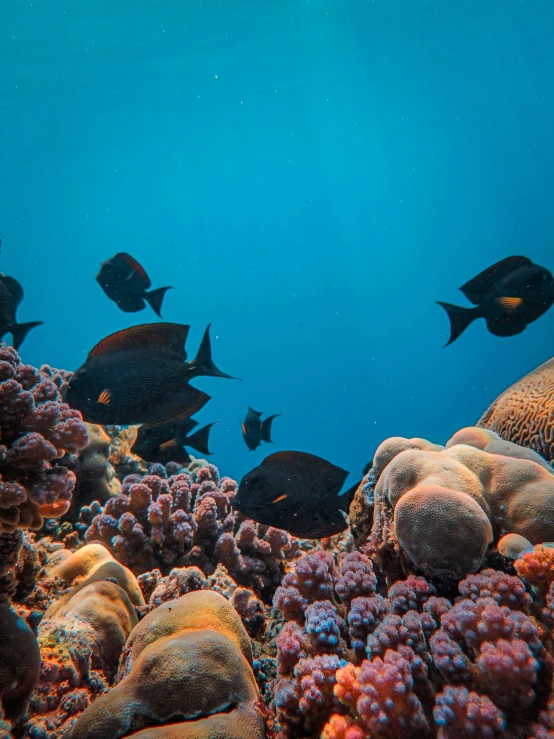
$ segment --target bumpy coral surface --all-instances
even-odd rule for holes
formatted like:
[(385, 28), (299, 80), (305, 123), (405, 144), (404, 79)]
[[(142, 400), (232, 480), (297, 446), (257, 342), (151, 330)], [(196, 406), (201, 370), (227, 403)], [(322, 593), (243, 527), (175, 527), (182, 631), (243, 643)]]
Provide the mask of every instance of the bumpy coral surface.
[(87, 432), (79, 413), (62, 402), (58, 388), (48, 376), (31, 366), (22, 363), (14, 348), (1, 344), (0, 349), (0, 534), (19, 528), (40, 529), (45, 517), (59, 517), (68, 511), (76, 479), (74, 473), (57, 463), (66, 453), (77, 454), (88, 442)]
[(554, 359), (551, 359), (527, 375), (503, 392), (491, 405), (479, 420), (477, 425), (493, 430), (504, 439), (532, 449), (550, 461), (554, 460)]
[[(493, 439), (481, 450), (491, 433), (480, 429), (464, 429), (449, 442), (447, 449), (431, 450), (420, 443), (417, 448), (412, 440), (387, 440), (376, 452), (375, 460), (389, 460), (382, 470), (375, 488), (375, 502), (372, 543), (381, 556), (382, 561), (394, 551), (402, 557), (402, 567), (412, 566), (432, 575), (458, 579), (480, 567), (491, 543), (508, 533), (517, 534), (534, 543), (554, 540), (554, 476), (548, 466), (541, 465), (529, 457), (530, 452), (513, 444), (501, 446), (502, 453), (490, 453), (489, 449), (499, 442)], [(392, 451), (403, 450), (391, 457)], [(460, 439), (466, 443), (456, 443)]]
[[(552, 673), (550, 610), (547, 597), (542, 601), (531, 596), (528, 584), (516, 576), (488, 568), (461, 581), (454, 599), (439, 596), (434, 586), (423, 577), (413, 575), (392, 585), (384, 595), (369, 558), (358, 552), (335, 559), (331, 554), (321, 552), (303, 557), (276, 592), (273, 602), (289, 619), (276, 638), (279, 680), (275, 686), (274, 731), (279, 737), (322, 737), (326, 739), (385, 739), (433, 737), (440, 739), (494, 739), (550, 737), (545, 731), (554, 714), (544, 710)], [(528, 554), (526, 567), (541, 584), (547, 580), (536, 573), (551, 570), (539, 550), (533, 567)], [(344, 598), (345, 582), (352, 582), (351, 571), (363, 572), (349, 598)], [(314, 611), (323, 614), (314, 620)]]
[(65, 595), (57, 598), (46, 611), (38, 629), (38, 641), (42, 660), (38, 684), (31, 699), (29, 720), (26, 725), (26, 735), (39, 739), (50, 739), (56, 737), (106, 689), (115, 676), (121, 652), (128, 636), (138, 620), (135, 606), (144, 606), (144, 601), (136, 580), (130, 571), (114, 560), (108, 551), (97, 545), (90, 545), (72, 554), (65, 550), (54, 553), (46, 573), (46, 582), (62, 582), (71, 586)]
[(203, 465), (191, 473), (182, 470), (165, 478), (166, 469), (158, 465), (151, 468), (155, 474), (127, 476), (123, 482), (121, 494), (109, 500), (102, 510), (97, 504), (82, 510), (81, 519), (85, 522), (92, 518), (85, 535), (87, 542), (100, 542), (110, 550), (118, 560), (138, 574), (159, 568), (166, 572), (173, 566), (197, 566), (207, 575), (212, 575), (220, 562), (238, 583), (254, 588), (259, 593), (272, 593), (282, 574), (285, 556), (291, 549), (291, 538), (286, 532), (257, 524), (232, 510), (231, 503), (238, 485), (228, 477), (220, 478), (214, 465)]
[(265, 735), (256, 682), (252, 671), (250, 642), (238, 616), (225, 598), (210, 591), (187, 593), (178, 600), (160, 606), (135, 627), (128, 641), (120, 668), (118, 684), (86, 710), (66, 735), (66, 739), (100, 739), (107, 736), (116, 739), (123, 736), (145, 737), (196, 737), (206, 739), (219, 736), (246, 739), (262, 739)]

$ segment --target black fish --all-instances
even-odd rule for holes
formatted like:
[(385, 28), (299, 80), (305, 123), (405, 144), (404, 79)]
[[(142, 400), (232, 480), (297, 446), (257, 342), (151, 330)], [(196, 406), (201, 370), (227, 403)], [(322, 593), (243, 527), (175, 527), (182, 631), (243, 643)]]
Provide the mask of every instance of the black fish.
[(554, 302), (554, 278), (546, 268), (536, 265), (526, 257), (516, 256), (504, 259), (485, 270), (460, 288), (468, 300), (477, 307), (467, 308), (437, 301), (447, 312), (451, 325), (451, 334), (447, 346), (457, 339), (476, 318), (485, 318), (488, 330), (493, 334), (499, 336), (512, 336), (520, 333), (531, 323), (536, 320), (548, 310)]
[(270, 437), (272, 420), (281, 414), (275, 414), (262, 421), (261, 418), (262, 412), (255, 411), (249, 405), (248, 411), (243, 421), (241, 421), (241, 426), (244, 440), (250, 451), (254, 450), (261, 445), (262, 441), (269, 443), (273, 443)]
[(82, 413), (85, 420), (92, 423), (130, 425), (146, 423), (157, 424), (191, 416), (207, 403), (210, 396), (188, 384), (192, 378), (203, 375), (235, 379), (221, 371), (213, 364), (208, 324), (195, 360), (185, 362), (187, 356), (184, 346), (190, 326), (170, 323), (156, 323), (132, 327), (108, 336), (92, 349), (86, 361), (74, 374), (67, 389), (67, 402)]
[(156, 314), (161, 318), (161, 308), (166, 291), (173, 288), (165, 287), (146, 292), (151, 286), (151, 282), (143, 267), (132, 257), (125, 253), (119, 253), (103, 263), (96, 279), (108, 297), (118, 304), (121, 310), (125, 312), (138, 312), (146, 307), (145, 300), (149, 303)]
[(186, 418), (172, 423), (153, 426), (143, 425), (139, 427), (136, 440), (131, 448), (132, 452), (148, 462), (158, 462), (163, 464), (172, 461), (182, 464), (190, 464), (191, 458), (184, 447), (190, 447), (205, 455), (210, 455), (209, 446), (209, 433), (214, 423), (204, 426), (189, 436), (187, 434), (198, 425), (197, 421), (191, 418)]
[(341, 532), (348, 528), (343, 512), (347, 512), (357, 485), (340, 497), (339, 493), (349, 473), (321, 458), (311, 454), (290, 451), (275, 453), (264, 459), (260, 465), (243, 477), (236, 495), (232, 502), (232, 506), (259, 523), (286, 530), (293, 535), (304, 538), (324, 538)]
[(7, 333), (11, 333), (13, 337), (13, 344), (15, 349), (18, 350), (30, 330), (38, 326), (43, 325), (42, 321), (18, 324), (15, 317), (16, 311), (24, 296), (24, 292), (22, 287), (18, 281), (11, 277), (0, 273), (0, 339)]

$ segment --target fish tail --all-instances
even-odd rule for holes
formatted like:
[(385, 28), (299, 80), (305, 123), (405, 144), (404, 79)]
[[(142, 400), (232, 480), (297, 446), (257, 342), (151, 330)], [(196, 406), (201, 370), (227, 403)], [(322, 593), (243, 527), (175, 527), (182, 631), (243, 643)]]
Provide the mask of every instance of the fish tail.
[(202, 454), (207, 455), (213, 454), (209, 450), (209, 434), (211, 429), (215, 424), (214, 422), (199, 429), (194, 433), (182, 440), (181, 443), (196, 450)]
[(36, 322), (31, 322), (19, 324), (15, 324), (12, 330), (14, 348), (18, 350), (21, 345), (29, 332), (31, 330), (36, 327), (43, 325), (43, 321), (38, 321)]
[(211, 324), (209, 324), (205, 332), (196, 357), (191, 363), (194, 374), (198, 375), (218, 377), (230, 379), (238, 379), (223, 372), (217, 368), (212, 359), (211, 343), (209, 331)]
[(151, 291), (144, 294), (145, 298), (158, 317), (162, 318), (161, 314), (161, 310), (163, 301), (165, 294), (168, 290), (174, 288), (168, 287), (163, 287)]
[(262, 430), (262, 439), (264, 442), (273, 443), (270, 437), (271, 433), (271, 427), (272, 421), (281, 414), (276, 414), (266, 418), (262, 423), (261, 432)]
[(446, 346), (454, 342), (476, 318), (480, 317), (480, 311), (479, 307), (468, 308), (462, 307), (447, 303), (437, 301), (438, 304), (444, 308), (447, 313), (450, 320), (451, 334)]

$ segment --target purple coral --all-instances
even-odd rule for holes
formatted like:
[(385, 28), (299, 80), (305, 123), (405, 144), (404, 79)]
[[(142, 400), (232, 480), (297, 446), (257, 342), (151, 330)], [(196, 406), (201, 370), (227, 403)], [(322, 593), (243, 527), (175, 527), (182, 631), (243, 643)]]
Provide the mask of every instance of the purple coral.
[(345, 556), (340, 563), (340, 576), (336, 584), (336, 591), (340, 598), (345, 603), (350, 603), (354, 598), (374, 595), (376, 590), (377, 579), (374, 573), (371, 561), (367, 556), (360, 552), (356, 551)]
[(474, 739), (500, 739), (504, 737), (505, 719), (502, 713), (487, 696), (479, 695), (462, 687), (447, 686), (437, 697), (433, 714), (435, 722), (438, 727), (437, 739), (459, 739), (470, 736)]
[(523, 582), (519, 577), (490, 569), (486, 569), (477, 574), (470, 575), (459, 583), (458, 587), (462, 596), (475, 601), (480, 598), (491, 597), (501, 606), (507, 606), (514, 610), (524, 610), (529, 607), (531, 600)]
[(317, 601), (306, 608), (306, 616), (305, 629), (313, 648), (316, 653), (342, 653), (343, 649), (341, 634), (345, 629), (345, 624), (342, 618), (338, 614), (336, 608), (328, 601)]
[(352, 601), (350, 610), (348, 614), (348, 628), (353, 650), (356, 656), (359, 660), (363, 659), (366, 655), (365, 649), (368, 636), (373, 633), (378, 625), (388, 613), (389, 603), (381, 596), (377, 595), (369, 598), (356, 598)]
[(23, 364), (14, 348), (2, 344), (0, 351), (0, 533), (20, 528), (40, 529), (45, 517), (58, 517), (67, 512), (76, 480), (74, 473), (57, 463), (67, 454), (76, 454), (88, 444), (87, 431), (79, 413), (62, 402), (58, 388), (48, 376), (30, 365)]

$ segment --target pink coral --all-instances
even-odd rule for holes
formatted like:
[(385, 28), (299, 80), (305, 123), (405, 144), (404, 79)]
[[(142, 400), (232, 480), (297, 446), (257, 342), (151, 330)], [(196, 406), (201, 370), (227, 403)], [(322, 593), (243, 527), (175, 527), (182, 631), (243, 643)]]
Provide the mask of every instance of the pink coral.
[(14, 348), (0, 345), (0, 533), (12, 531), (17, 528), (41, 528), (44, 517), (59, 517), (68, 511), (76, 479), (74, 473), (57, 463), (66, 454), (75, 454), (85, 447), (88, 441), (87, 431), (79, 413), (62, 402), (57, 386), (44, 374), (30, 365), (23, 364)]
[(503, 715), (489, 698), (463, 688), (448, 686), (437, 697), (434, 712), (434, 719), (439, 729), (436, 739), (464, 739), (469, 736), (475, 739), (500, 739), (504, 737), (505, 719)]
[[(89, 524), (84, 537), (89, 542), (102, 542), (118, 559), (138, 574), (160, 567), (166, 574), (170, 566), (196, 566), (207, 575), (212, 575), (219, 563), (223, 564), (231, 576), (242, 585), (254, 588), (258, 594), (272, 593), (281, 575), (286, 554), (291, 548), (291, 538), (287, 533), (246, 520), (232, 510), (231, 503), (236, 491), (236, 483), (227, 477), (221, 478), (214, 465), (203, 465), (190, 473), (181, 470), (167, 478), (154, 474), (143, 475), (131, 474), (124, 479), (120, 494), (109, 500), (102, 509), (97, 502), (82, 510), (79, 525)], [(165, 476), (166, 470), (159, 465), (151, 468)]]

